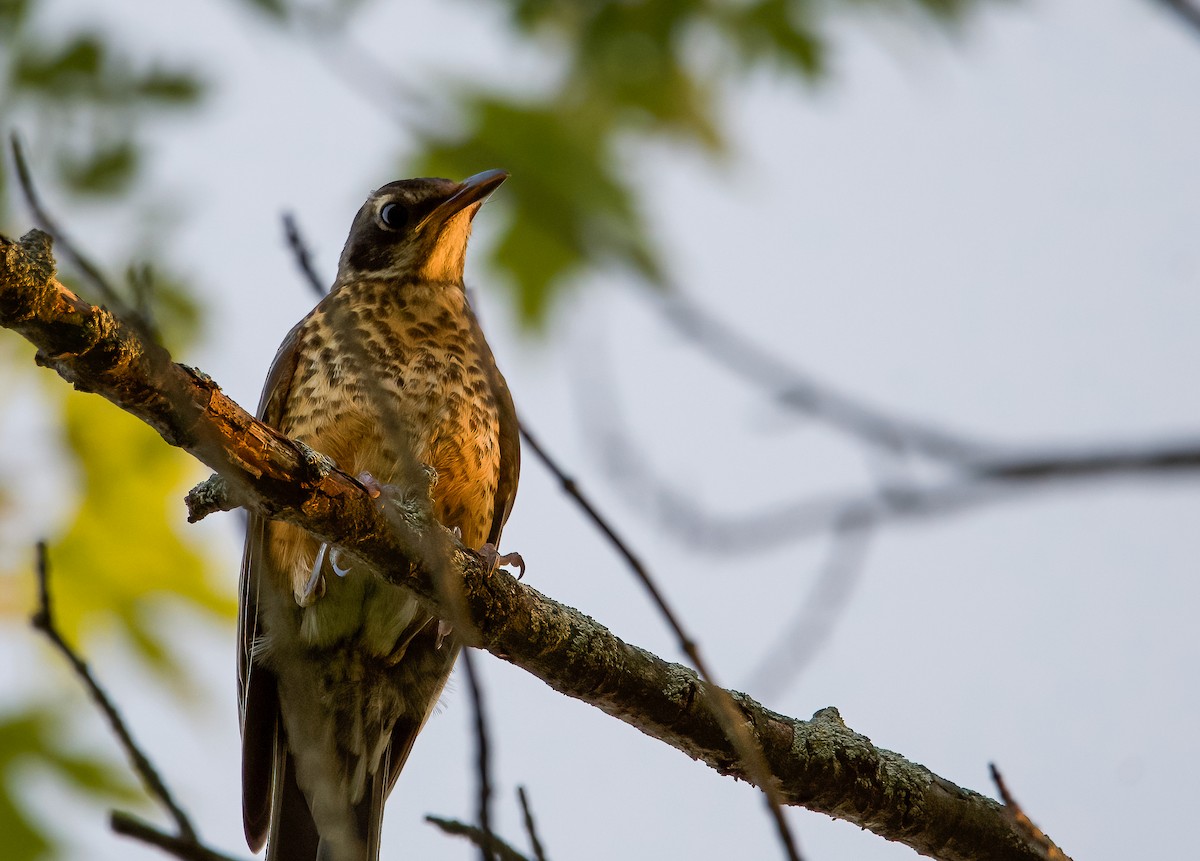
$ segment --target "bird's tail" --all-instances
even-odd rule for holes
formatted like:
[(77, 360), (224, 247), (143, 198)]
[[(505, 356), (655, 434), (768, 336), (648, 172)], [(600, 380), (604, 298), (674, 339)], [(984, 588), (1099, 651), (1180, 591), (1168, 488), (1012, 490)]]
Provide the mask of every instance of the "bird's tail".
[(277, 746), (274, 782), (274, 797), (272, 801), (270, 827), (267, 840), (266, 861), (315, 861), (318, 857), (320, 839), (306, 800), (296, 782), (294, 763), (281, 743)]
[(282, 751), (277, 766), (275, 790), (265, 861), (378, 861), (383, 810), (387, 788), (386, 779), (380, 776), (370, 779), (364, 798), (353, 808), (354, 820), (353, 832), (342, 834), (342, 839), (320, 836), (308, 803), (296, 781), (293, 758), (286, 751)]

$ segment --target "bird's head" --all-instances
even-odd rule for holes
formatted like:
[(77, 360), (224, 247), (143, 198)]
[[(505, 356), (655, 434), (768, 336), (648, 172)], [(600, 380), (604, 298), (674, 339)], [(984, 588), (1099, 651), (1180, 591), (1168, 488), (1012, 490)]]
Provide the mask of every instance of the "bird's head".
[(412, 279), (423, 281), (461, 283), (467, 242), (471, 231), (472, 219), (484, 201), (510, 174), (502, 170), (489, 170), (459, 182), (437, 178), (418, 178), (392, 182), (376, 190), (361, 207), (354, 221), (339, 263), (338, 282), (365, 278)]

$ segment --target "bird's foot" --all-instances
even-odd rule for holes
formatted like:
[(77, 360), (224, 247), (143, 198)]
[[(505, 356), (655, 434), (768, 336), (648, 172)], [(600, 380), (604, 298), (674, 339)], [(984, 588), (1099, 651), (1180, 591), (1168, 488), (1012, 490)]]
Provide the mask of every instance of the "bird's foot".
[(301, 607), (309, 607), (326, 594), (325, 566), (327, 559), (329, 567), (339, 578), (343, 578), (351, 571), (351, 566), (342, 564), (343, 550), (324, 541), (319, 547), (308, 578), (300, 590), (293, 593), (296, 603)]
[(525, 563), (520, 553), (512, 552), (501, 555), (495, 545), (489, 542), (481, 547), (478, 552), (483, 559), (487, 573), (491, 573), (501, 566), (517, 566), (519, 570), (518, 579), (523, 578), (526, 568)]

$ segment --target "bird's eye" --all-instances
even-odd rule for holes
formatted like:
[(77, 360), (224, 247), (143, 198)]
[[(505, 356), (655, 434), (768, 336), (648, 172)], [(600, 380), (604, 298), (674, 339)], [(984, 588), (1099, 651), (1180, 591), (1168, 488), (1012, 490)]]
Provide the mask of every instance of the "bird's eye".
[(399, 230), (405, 226), (408, 220), (409, 215), (407, 209), (399, 203), (391, 202), (386, 204), (380, 209), (379, 217), (383, 225), (393, 230)]

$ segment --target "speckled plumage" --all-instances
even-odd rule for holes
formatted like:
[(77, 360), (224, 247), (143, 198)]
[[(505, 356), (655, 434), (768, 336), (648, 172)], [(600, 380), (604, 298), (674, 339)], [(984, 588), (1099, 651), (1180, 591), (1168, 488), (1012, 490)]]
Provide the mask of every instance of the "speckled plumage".
[[(332, 292), (288, 334), (273, 366), (260, 405), (261, 419), (332, 458), (345, 472), (366, 473), (395, 492), (416, 491), (433, 474), (434, 515), (447, 527), (458, 528), (467, 547), (497, 544), (516, 489), (518, 458), (516, 420), (511, 398), (466, 300), (461, 268), (472, 218), (486, 195), (505, 177), (495, 171), (458, 184), (445, 180), (409, 180), (386, 185), (371, 196), (356, 216)], [(441, 643), (436, 621), (408, 593), (356, 568), (340, 577), (328, 558), (313, 572), (320, 544), (300, 528), (251, 516), (242, 576), (240, 686), (243, 733), (243, 808), (248, 842), (255, 851), (267, 840), (268, 857), (282, 861), (367, 861), (377, 856), (383, 802), (439, 695), (459, 650), (452, 637)], [(397, 229), (383, 213), (390, 203), (399, 207), (406, 221)]]

